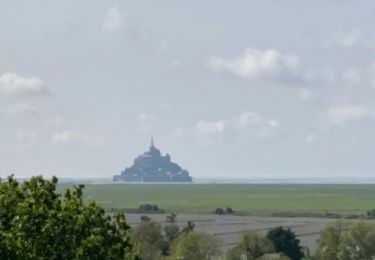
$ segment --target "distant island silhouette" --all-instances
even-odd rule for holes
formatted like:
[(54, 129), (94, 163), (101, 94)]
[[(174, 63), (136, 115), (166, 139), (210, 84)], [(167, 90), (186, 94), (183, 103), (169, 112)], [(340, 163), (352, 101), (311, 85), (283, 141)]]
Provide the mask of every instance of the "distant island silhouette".
[(152, 137), (151, 142), (150, 149), (135, 159), (133, 165), (121, 172), (121, 174), (113, 176), (113, 181), (118, 182), (122, 181), (127, 182), (192, 182), (192, 178), (187, 170), (183, 169), (176, 163), (172, 162), (169, 154), (163, 155), (161, 154), (160, 150), (155, 147)]

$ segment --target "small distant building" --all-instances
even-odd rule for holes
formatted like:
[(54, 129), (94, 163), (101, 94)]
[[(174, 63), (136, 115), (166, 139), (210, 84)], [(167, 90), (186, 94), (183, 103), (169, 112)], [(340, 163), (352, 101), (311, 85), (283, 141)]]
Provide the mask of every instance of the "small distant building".
[(116, 175), (113, 177), (113, 181), (118, 182), (118, 181), (131, 182), (192, 182), (192, 178), (187, 170), (182, 169), (178, 164), (171, 162), (170, 154), (162, 155), (160, 150), (156, 148), (154, 144), (153, 139), (151, 139), (151, 144), (149, 150), (144, 153), (136, 158), (132, 166), (122, 171), (120, 175)]

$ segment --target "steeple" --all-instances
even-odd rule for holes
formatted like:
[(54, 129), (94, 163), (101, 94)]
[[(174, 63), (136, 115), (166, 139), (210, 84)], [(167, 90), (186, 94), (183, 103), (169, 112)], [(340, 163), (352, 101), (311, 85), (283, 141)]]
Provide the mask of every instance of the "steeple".
[(151, 150), (155, 149), (153, 138), (153, 136), (151, 136), (151, 140), (150, 149)]

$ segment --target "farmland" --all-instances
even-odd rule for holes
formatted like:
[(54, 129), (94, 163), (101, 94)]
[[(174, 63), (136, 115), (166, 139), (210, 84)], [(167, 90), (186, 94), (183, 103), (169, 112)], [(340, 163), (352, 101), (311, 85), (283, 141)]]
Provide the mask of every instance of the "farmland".
[[(195, 214), (204, 214), (211, 213), (218, 207), (230, 207), (237, 212), (254, 215), (286, 215), (291, 214), (311, 216), (332, 213), (346, 215), (354, 214), (358, 215), (364, 214), (369, 210), (375, 208), (375, 185), (369, 184), (246, 184), (100, 184), (98, 185), (86, 185), (85, 192), (86, 199), (95, 200), (107, 210), (114, 208), (120, 209), (127, 208), (136, 208), (141, 204), (148, 203), (157, 205), (168, 212), (173, 212)], [(60, 184), (58, 188), (61, 192), (72, 185), (68, 184)]]
[[(312, 253), (315, 253), (321, 230), (330, 222), (336, 221), (331, 217), (355, 215), (359, 216), (371, 209), (375, 209), (375, 185), (369, 184), (264, 184), (101, 184), (93, 185), (87, 185), (84, 192), (87, 200), (95, 200), (109, 211), (114, 208), (120, 209), (129, 208), (138, 208), (139, 205), (147, 203), (156, 205), (168, 212), (178, 212), (177, 223), (182, 228), (189, 219), (196, 224), (196, 229), (212, 234), (223, 240), (222, 250), (226, 251), (238, 243), (239, 236), (242, 230), (249, 229), (264, 233), (271, 228), (280, 225), (291, 228), (296, 234), (302, 245), (308, 247)], [(230, 215), (212, 215), (213, 211), (219, 207), (223, 208), (230, 207), (238, 214)], [(131, 226), (139, 223), (141, 214), (135, 214), (129, 213), (126, 219)], [(154, 220), (161, 223), (165, 221), (165, 214), (153, 214), (149, 216)], [(60, 184), (58, 188), (60, 192), (73, 185), (67, 184)]]

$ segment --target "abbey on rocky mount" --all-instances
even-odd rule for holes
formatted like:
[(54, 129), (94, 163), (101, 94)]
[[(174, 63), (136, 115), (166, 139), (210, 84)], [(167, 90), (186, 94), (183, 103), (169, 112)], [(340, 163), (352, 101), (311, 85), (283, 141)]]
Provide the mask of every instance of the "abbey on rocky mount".
[(169, 154), (163, 155), (161, 154), (160, 150), (156, 148), (154, 144), (153, 139), (151, 139), (151, 144), (149, 150), (135, 159), (133, 165), (121, 172), (121, 174), (113, 176), (113, 181), (136, 182), (192, 182), (192, 178), (187, 170), (183, 169), (176, 163), (172, 162)]

